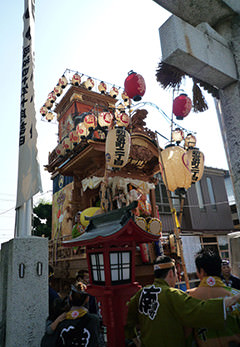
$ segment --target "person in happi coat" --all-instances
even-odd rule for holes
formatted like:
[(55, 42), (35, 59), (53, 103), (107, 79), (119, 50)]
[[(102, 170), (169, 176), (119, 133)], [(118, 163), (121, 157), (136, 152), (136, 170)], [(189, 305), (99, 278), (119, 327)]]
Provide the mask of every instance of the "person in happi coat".
[(235, 303), (240, 299), (240, 294), (222, 299), (211, 299), (206, 301), (202, 301), (191, 297), (181, 290), (174, 288), (177, 280), (177, 274), (174, 260), (164, 255), (157, 258), (154, 267), (154, 275), (155, 279), (153, 284), (144, 287), (137, 292), (129, 301), (127, 319), (125, 327), (125, 335), (126, 339), (133, 340), (136, 346), (153, 347), (183, 347), (191, 345), (191, 339), (186, 339), (184, 326), (197, 328), (203, 326), (213, 329), (223, 329), (226, 317), (226, 308)]
[[(199, 287), (188, 290), (187, 293), (196, 298), (205, 300), (213, 298), (232, 296), (240, 292), (240, 291), (226, 286), (222, 281), (220, 277), (221, 275), (221, 268), (222, 260), (218, 254), (208, 249), (203, 249), (198, 252), (195, 258), (195, 262), (197, 270), (197, 275), (200, 280)], [(205, 328), (205, 324), (201, 329), (194, 329), (194, 334), (196, 341), (198, 347), (217, 347), (240, 346), (240, 306), (237, 302), (229, 311), (229, 313), (225, 323), (224, 329), (213, 329)]]

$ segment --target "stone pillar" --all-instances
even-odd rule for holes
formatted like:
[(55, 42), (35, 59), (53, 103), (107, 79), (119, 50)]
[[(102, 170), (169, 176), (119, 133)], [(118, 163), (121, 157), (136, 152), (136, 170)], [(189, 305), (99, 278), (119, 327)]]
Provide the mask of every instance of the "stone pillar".
[(46, 320), (48, 313), (48, 239), (37, 237), (29, 237), (25, 238), (15, 238), (7, 242), (2, 244), (0, 268), (0, 347), (14, 347), (18, 346), (29, 347), (39, 347), (41, 338), (44, 333)]
[(220, 104), (217, 108), (219, 120), (220, 125), (225, 149), (229, 167), (230, 174), (232, 182), (239, 219), (240, 219), (240, 155), (239, 151), (240, 147), (240, 120), (239, 116), (240, 104), (240, 82), (236, 82), (220, 91)]

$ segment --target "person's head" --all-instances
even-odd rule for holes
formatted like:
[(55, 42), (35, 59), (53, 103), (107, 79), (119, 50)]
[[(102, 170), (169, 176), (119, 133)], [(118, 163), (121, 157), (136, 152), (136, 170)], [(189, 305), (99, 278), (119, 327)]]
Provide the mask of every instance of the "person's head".
[(81, 269), (83, 270), (79, 270), (76, 275), (76, 281), (79, 282), (79, 281), (85, 284), (88, 284), (89, 282), (89, 274), (87, 270)]
[(163, 255), (158, 257), (157, 258), (154, 265), (154, 277), (164, 279), (170, 286), (174, 287), (176, 283), (177, 279), (177, 274), (175, 264), (175, 260), (167, 256)]
[(65, 299), (59, 298), (55, 298), (55, 299), (50, 306), (49, 313), (49, 315), (50, 319), (54, 321), (56, 318), (64, 312), (65, 312), (69, 311), (70, 307), (68, 297), (63, 298)]
[(81, 282), (79, 282), (74, 285), (71, 286), (71, 290), (69, 296), (71, 306), (82, 306), (87, 303), (89, 296), (87, 292), (86, 291), (86, 285), (85, 285)]
[(221, 263), (222, 261), (219, 255), (209, 249), (203, 249), (197, 253), (195, 258), (195, 262), (197, 270), (197, 274), (200, 279), (204, 277), (205, 276), (215, 276), (220, 277), (221, 275)]
[(231, 267), (229, 261), (230, 260), (222, 260), (222, 267), (221, 265), (222, 275), (225, 277), (229, 277), (231, 274)]

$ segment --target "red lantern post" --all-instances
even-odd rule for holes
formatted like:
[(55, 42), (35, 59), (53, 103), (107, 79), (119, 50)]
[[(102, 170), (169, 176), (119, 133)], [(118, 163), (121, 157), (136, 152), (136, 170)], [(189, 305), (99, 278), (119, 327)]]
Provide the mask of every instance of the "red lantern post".
[(146, 87), (144, 79), (141, 75), (136, 73), (131, 70), (128, 74), (128, 76), (125, 80), (124, 85), (125, 91), (128, 96), (135, 101), (140, 101), (145, 93), (146, 89)]
[(189, 114), (191, 110), (192, 106), (192, 102), (190, 98), (185, 94), (181, 94), (173, 100), (173, 112), (177, 119), (180, 120), (181, 120)]

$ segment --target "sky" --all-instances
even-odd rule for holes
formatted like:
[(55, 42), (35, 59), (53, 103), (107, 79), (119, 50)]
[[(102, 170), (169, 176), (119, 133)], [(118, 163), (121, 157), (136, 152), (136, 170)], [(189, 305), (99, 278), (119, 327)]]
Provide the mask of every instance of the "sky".
[[(34, 196), (34, 204), (38, 203), (40, 198), (51, 202), (52, 181), (50, 175), (44, 168), (48, 161), (48, 154), (57, 146), (58, 123), (51, 123), (42, 121), (39, 111), (46, 99), (66, 69), (70, 69), (122, 87), (129, 71), (134, 70), (145, 78), (146, 92), (141, 102), (152, 103), (144, 106), (148, 109), (147, 125), (152, 131), (156, 130), (168, 138), (170, 137), (170, 125), (157, 109), (161, 109), (171, 119), (173, 95), (172, 90), (163, 90), (157, 82), (155, 77), (157, 66), (161, 59), (161, 49), (158, 29), (168, 18), (170, 14), (152, 0), (86, 0), (70, 0), (66, 1), (52, 0), (35, 0), (35, 73), (34, 77), (35, 93), (35, 102), (38, 138), (37, 147), (42, 180), (43, 192)], [(0, 194), (0, 244), (14, 238), (15, 211), (18, 168), (18, 147), (20, 112), (21, 71), (22, 59), (22, 43), (24, 0), (16, 0), (0, 3), (1, 81), (0, 85), (1, 109), (0, 141), (1, 145)], [(228, 169), (223, 143), (213, 100), (211, 96), (204, 93), (209, 109), (202, 113), (191, 112), (180, 124), (183, 128), (196, 133), (197, 146), (204, 153), (206, 166), (223, 169)], [(187, 79), (181, 88), (191, 97), (192, 82)], [(160, 136), (159, 141), (161, 146), (166, 145), (166, 140)]]

